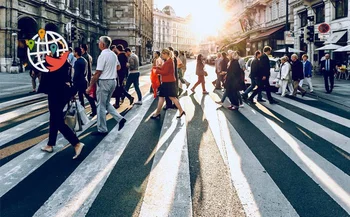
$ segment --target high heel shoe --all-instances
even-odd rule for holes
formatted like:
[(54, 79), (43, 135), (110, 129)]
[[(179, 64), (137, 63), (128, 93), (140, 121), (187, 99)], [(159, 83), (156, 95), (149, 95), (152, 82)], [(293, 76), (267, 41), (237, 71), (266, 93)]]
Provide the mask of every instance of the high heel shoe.
[(160, 119), (161, 114), (159, 114), (155, 116), (152, 115), (150, 118), (153, 119)]
[(184, 110), (179, 116), (177, 116), (178, 119), (182, 117), (183, 115), (187, 115), (186, 114)]

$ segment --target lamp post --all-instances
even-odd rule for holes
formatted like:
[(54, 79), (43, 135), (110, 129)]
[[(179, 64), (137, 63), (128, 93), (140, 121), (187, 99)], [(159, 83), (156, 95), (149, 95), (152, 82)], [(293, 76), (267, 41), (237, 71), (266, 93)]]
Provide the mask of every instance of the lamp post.
[(15, 56), (16, 52), (15, 51), (16, 47), (15, 46), (15, 42), (17, 34), (18, 33), (13, 32), (15, 33), (12, 33), (13, 41), (13, 61), (12, 66), (17, 66), (16, 57)]
[[(286, 22), (285, 31), (287, 32), (289, 29), (288, 22), (289, 24), (289, 0), (286, 0)], [(286, 54), (288, 57), (289, 52), (287, 43), (286, 45), (285, 43), (285, 48)]]

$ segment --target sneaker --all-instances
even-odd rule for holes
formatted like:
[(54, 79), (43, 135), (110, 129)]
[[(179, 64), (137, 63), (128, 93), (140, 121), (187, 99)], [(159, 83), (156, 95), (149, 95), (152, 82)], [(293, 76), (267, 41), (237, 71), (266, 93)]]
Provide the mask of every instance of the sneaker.
[(239, 107), (240, 108), (244, 108), (244, 104), (240, 104)]
[(204, 94), (209, 94), (209, 92), (205, 91), (201, 92)]
[(137, 105), (142, 105), (142, 101), (138, 101), (133, 104)]

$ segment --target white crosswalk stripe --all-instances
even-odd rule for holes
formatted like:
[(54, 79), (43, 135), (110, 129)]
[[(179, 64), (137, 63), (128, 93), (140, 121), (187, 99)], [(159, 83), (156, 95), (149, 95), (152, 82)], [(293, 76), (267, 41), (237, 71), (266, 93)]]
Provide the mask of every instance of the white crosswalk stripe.
[[(273, 105), (265, 103), (254, 106), (247, 105), (232, 114), (214, 103), (214, 98), (221, 97), (223, 92), (219, 91), (208, 95), (203, 95), (199, 92), (192, 95), (184, 95), (180, 100), (184, 108), (190, 103), (198, 103), (204, 114), (202, 118), (208, 120), (208, 129), (212, 133), (218, 150), (227, 168), (231, 183), (242, 205), (245, 216), (309, 216), (295, 206), (296, 201), (291, 202), (290, 197), (276, 180), (276, 174), (272, 174), (265, 168), (261, 158), (252, 151), (250, 141), (241, 133), (243, 129), (254, 134), (253, 130), (257, 130), (308, 178), (328, 196), (339, 206), (338, 211), (350, 214), (350, 177), (346, 165), (340, 166), (331, 162), (332, 156), (326, 156), (311, 146), (288, 128), (282, 127), (283, 120), (288, 120), (288, 124), (295, 124), (315, 133), (315, 137), (325, 141), (324, 148), (336, 148), (340, 156), (349, 164), (350, 155), (350, 138), (346, 132), (350, 127), (350, 120), (342, 113), (334, 114), (311, 104), (318, 99), (307, 100), (308, 105), (288, 98), (274, 97), (287, 104)], [(91, 208), (102, 209), (94, 206), (94, 202), (102, 199), (98, 197), (116, 166), (120, 161), (133, 137), (138, 134), (138, 127), (146, 125), (150, 121), (146, 115), (155, 104), (153, 94), (146, 94), (143, 99), (143, 104), (130, 109), (125, 115), (127, 122), (122, 131), (118, 131), (118, 124), (112, 129), (108, 135), (96, 144), (88, 144), (94, 148), (83, 161), (79, 163), (39, 206), (38, 210), (30, 214), (36, 216), (87, 216)], [(140, 200), (135, 211), (140, 216), (194, 216), (193, 189), (191, 177), (191, 163), (188, 138), (196, 135), (188, 134), (188, 126), (194, 117), (184, 117), (177, 120), (178, 110), (167, 110), (162, 123), (158, 142), (144, 164), (152, 166), (147, 177), (145, 187), (140, 194)], [(31, 148), (5, 162), (0, 168), (0, 198), (4, 198), (20, 185), (26, 183), (29, 176), (37, 176), (36, 172), (44, 165), (51, 165), (50, 159), (57, 159), (59, 153), (64, 151), (68, 143), (59, 133), (54, 153), (50, 154), (39, 151), (47, 142), (46, 138)], [(49, 113), (46, 113), (10, 127), (0, 133), (0, 160), (7, 160), (3, 146), (26, 135), (48, 122)], [(7, 102), (0, 103), (0, 109), (6, 109), (21, 103), (28, 102), (26, 106), (8, 111), (0, 115), (0, 123), (4, 124), (17, 118), (46, 107), (48, 102), (39, 94)], [(289, 109), (291, 105), (305, 112), (324, 119), (314, 120), (307, 116), (303, 116)], [(97, 122), (95, 117), (77, 135), (83, 138), (90, 136), (85, 132)], [(247, 128), (241, 120), (246, 120), (253, 129)], [(329, 128), (330, 123), (337, 123), (337, 129)], [(40, 102), (29, 102), (30, 101), (43, 98)], [(153, 135), (144, 135), (145, 141)], [(322, 208), (328, 204), (317, 204)], [(50, 180), (54, 177), (42, 177)], [(125, 215), (136, 215), (130, 212)], [(310, 207), (311, 210), (318, 207)]]

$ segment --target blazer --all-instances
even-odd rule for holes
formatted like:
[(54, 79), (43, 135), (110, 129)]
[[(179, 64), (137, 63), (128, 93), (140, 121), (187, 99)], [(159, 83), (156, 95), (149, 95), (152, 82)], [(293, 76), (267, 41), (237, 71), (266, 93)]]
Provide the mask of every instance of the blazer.
[(280, 69), (280, 73), (278, 74), (278, 78), (284, 80), (289, 80), (290, 74), (291, 66), (289, 62), (284, 62), (286, 63), (281, 64)]
[(250, 78), (254, 78), (253, 79), (259, 76), (259, 71), (261, 70), (260, 65), (260, 60), (256, 58), (254, 58), (251, 64), (251, 67)]
[(175, 74), (174, 61), (171, 59), (173, 58), (169, 58), (161, 67), (156, 69), (156, 73), (161, 75), (162, 77), (162, 82), (174, 82), (176, 81)]
[(298, 59), (294, 62), (293, 61), (292, 68), (292, 80), (295, 81), (304, 79), (303, 66), (302, 62)]
[(259, 75), (260, 76), (256, 76), (262, 78), (263, 76), (270, 77), (270, 61), (268, 56), (265, 53), (261, 56), (260, 61), (260, 69), (261, 67)]
[[(334, 60), (330, 59), (330, 71), (331, 71), (335, 72), (336, 70), (336, 64)], [(326, 68), (325, 63), (326, 60), (322, 60), (324, 61), (321, 61), (321, 70), (323, 71), (325, 71)], [(323, 69), (324, 67), (324, 70)]]
[(303, 63), (304, 65), (304, 76), (307, 77), (312, 77), (312, 66), (311, 62), (307, 60), (307, 61)]

